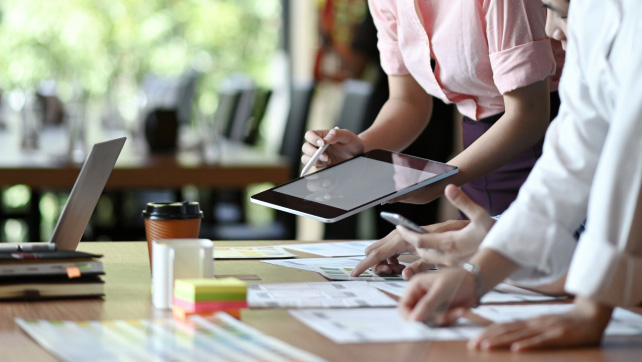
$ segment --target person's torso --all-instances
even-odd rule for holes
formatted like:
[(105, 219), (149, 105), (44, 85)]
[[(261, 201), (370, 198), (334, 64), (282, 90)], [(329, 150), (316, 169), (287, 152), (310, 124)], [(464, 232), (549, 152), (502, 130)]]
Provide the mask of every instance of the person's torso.
[[(406, 67), (410, 73), (427, 92), (449, 103), (455, 103), (462, 114), (472, 119), (480, 119), (500, 113), (504, 111), (504, 98), (495, 84), (489, 51), (488, 25), (483, 15), (490, 10), (482, 8), (489, 2), (480, 0), (396, 0), (397, 18), (397, 35), (401, 54)], [(552, 90), (556, 89), (559, 76), (554, 76), (551, 80)], [(513, 31), (510, 29), (494, 29), (495, 32)], [(430, 65), (431, 57), (435, 62), (434, 72)], [(503, 44), (493, 44), (493, 46), (501, 48)], [(558, 62), (563, 64), (563, 53)], [(542, 7), (541, 16), (546, 17)], [(556, 48), (561, 48), (560, 44), (555, 44)]]

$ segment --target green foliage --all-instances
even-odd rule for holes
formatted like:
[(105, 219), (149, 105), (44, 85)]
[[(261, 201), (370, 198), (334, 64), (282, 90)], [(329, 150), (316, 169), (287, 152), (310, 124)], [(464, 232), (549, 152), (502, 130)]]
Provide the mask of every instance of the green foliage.
[(266, 79), (267, 66), (278, 44), (281, 11), (279, 0), (75, 0), (53, 1), (31, 0), (0, 0), (1, 19), (0, 24), (0, 87), (6, 90), (17, 88), (24, 89), (34, 88), (42, 79), (53, 79), (58, 81), (61, 89), (80, 86), (92, 95), (104, 95), (116, 82), (137, 83), (148, 72), (170, 75), (177, 75), (192, 66), (205, 74), (205, 91), (210, 93), (225, 75), (235, 72), (244, 72), (261, 82)]

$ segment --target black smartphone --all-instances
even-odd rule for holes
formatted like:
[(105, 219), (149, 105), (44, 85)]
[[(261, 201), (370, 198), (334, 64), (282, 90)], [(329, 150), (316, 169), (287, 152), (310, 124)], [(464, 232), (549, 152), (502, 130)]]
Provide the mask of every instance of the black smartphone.
[(427, 231), (408, 219), (400, 215), (395, 213), (385, 212), (380, 212), (380, 216), (384, 219), (395, 225), (401, 225), (415, 232), (422, 234), (428, 233)]

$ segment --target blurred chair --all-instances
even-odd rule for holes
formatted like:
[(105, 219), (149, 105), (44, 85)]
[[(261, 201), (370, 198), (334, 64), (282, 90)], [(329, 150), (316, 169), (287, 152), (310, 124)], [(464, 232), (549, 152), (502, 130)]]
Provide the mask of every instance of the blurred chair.
[[(257, 86), (246, 74), (233, 74), (224, 80), (219, 91), (219, 100), (214, 120), (215, 126), (222, 130), (223, 136), (230, 141), (241, 142), (251, 145), (255, 145), (258, 138), (260, 123), (264, 116), (271, 91)], [(245, 190), (233, 189), (225, 189), (210, 193), (209, 200), (212, 210), (212, 218), (206, 221), (213, 223), (245, 223)]]
[(215, 125), (221, 132), (224, 137), (230, 140), (239, 142), (243, 140), (243, 133), (245, 128), (245, 124), (251, 115), (255, 94), (257, 87), (254, 81), (248, 76), (244, 74), (232, 74), (223, 80), (218, 90), (218, 103), (214, 118)]
[(250, 119), (246, 123), (243, 142), (249, 145), (255, 145), (258, 139), (260, 126), (266, 112), (268, 104), (272, 94), (272, 90), (265, 88), (257, 88), (254, 99), (254, 104), (252, 109), (252, 113)]
[(193, 69), (189, 69), (181, 75), (178, 81), (177, 102), (176, 106), (178, 114), (179, 123), (183, 125), (189, 124), (191, 122), (192, 118), (193, 105), (195, 100), (196, 90), (201, 73)]
[[(314, 81), (304, 81), (293, 84), (290, 109), (284, 130), (279, 153), (288, 160), (291, 170), (291, 178), (297, 178), (300, 167), (301, 147), (304, 141), (304, 135), (307, 128), (308, 118), (314, 93), (315, 85)], [(294, 215), (277, 210), (274, 221), (267, 225), (257, 226), (244, 223), (226, 224), (215, 225), (212, 229), (210, 237), (217, 240), (287, 240), (296, 238), (296, 219)]]
[(300, 81), (293, 83), (290, 109), (280, 149), (280, 154), (289, 160), (291, 168), (291, 178), (295, 178), (299, 176), (301, 149), (304, 141), (304, 137), (307, 127), (307, 123), (314, 93), (315, 85), (314, 81)]
[[(257, 86), (246, 74), (232, 74), (224, 79), (218, 91), (218, 104), (214, 116), (214, 126), (221, 130), (222, 136), (228, 140), (238, 142), (244, 142), (246, 125), (251, 118)], [(244, 190), (236, 189), (225, 189), (211, 192), (208, 198), (211, 210), (211, 217), (203, 221), (211, 223), (239, 223), (245, 221), (244, 198)]]

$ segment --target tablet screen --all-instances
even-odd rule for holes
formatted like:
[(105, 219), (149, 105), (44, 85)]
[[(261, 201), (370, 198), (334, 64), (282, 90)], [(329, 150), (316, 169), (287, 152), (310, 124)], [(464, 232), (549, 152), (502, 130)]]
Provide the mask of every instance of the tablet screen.
[[(390, 163), (364, 157), (359, 157), (348, 163), (341, 163), (318, 174), (314, 174), (274, 189), (274, 191), (306, 200), (316, 202), (344, 210), (351, 210), (363, 204), (365, 200), (373, 200), (383, 195), (387, 195), (432, 178), (436, 173), (410, 168), (400, 163)], [(398, 155), (392, 155), (395, 159), (401, 160)]]
[(457, 167), (434, 161), (384, 150), (373, 150), (364, 154), (342, 162), (252, 196), (250, 201), (280, 210), (312, 218), (324, 222), (335, 222), (372, 206), (399, 196), (454, 174), (457, 172)]

